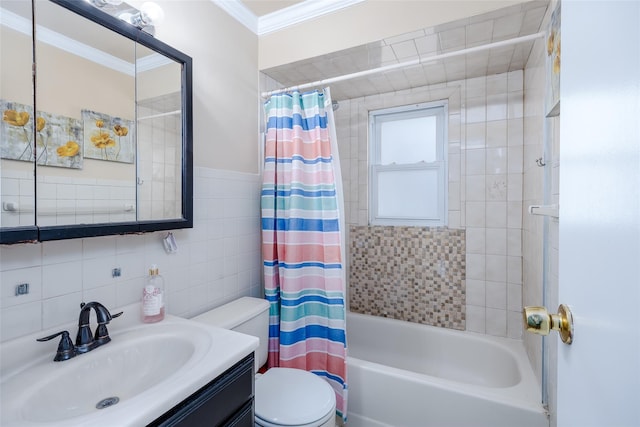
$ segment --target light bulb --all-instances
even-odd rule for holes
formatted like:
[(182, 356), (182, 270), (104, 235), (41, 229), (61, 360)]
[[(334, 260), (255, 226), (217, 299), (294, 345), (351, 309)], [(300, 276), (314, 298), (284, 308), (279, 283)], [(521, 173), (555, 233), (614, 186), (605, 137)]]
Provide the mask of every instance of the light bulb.
[(141, 5), (140, 9), (143, 19), (147, 25), (152, 25), (156, 26), (162, 23), (164, 19), (165, 15), (163, 9), (157, 4), (153, 2), (146, 2)]

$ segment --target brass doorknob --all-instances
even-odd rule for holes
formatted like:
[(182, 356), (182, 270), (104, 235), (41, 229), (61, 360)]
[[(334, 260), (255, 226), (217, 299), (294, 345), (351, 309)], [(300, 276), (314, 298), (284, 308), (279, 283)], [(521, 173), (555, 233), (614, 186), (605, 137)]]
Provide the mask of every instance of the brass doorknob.
[(524, 307), (523, 312), (523, 318), (525, 331), (541, 335), (548, 335), (551, 330), (558, 331), (563, 342), (567, 344), (571, 344), (573, 339), (573, 319), (572, 314), (568, 306), (561, 304), (558, 308), (558, 314), (549, 314), (545, 307), (534, 306)]

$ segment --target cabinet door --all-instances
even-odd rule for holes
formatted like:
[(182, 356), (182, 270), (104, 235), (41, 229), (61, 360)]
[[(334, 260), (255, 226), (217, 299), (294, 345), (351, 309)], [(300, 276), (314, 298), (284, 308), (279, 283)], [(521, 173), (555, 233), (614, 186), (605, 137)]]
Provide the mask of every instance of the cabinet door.
[(188, 427), (245, 426), (239, 419), (237, 424), (233, 424), (236, 419), (244, 417), (247, 405), (253, 415), (254, 369), (254, 361), (253, 354), (251, 354), (195, 393), (149, 425), (151, 427), (172, 427), (177, 426)]
[(243, 408), (234, 416), (228, 422), (224, 424), (224, 427), (254, 427), (254, 420), (255, 416), (254, 409), (254, 404), (253, 399), (251, 402), (247, 402)]

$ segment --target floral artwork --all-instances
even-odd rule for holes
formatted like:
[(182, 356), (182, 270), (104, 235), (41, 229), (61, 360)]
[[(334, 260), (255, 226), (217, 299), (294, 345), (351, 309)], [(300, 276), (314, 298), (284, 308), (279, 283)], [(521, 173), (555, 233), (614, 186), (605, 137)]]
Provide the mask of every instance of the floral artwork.
[(0, 110), (2, 114), (2, 120), (0, 123), (0, 157), (7, 159), (27, 161), (33, 161), (34, 156), (33, 137), (33, 109), (31, 106), (9, 101), (0, 100)]
[(44, 112), (38, 112), (36, 119), (36, 152), (38, 165), (65, 167), (77, 169), (82, 169), (83, 165), (82, 145), (83, 137), (83, 130), (82, 121), (77, 119), (52, 114)]
[(560, 105), (559, 101), (560, 95), (561, 48), (561, 38), (560, 23), (561, 19), (560, 12), (560, 2), (552, 15), (546, 41), (546, 51), (547, 55), (546, 66), (547, 83), (546, 106), (547, 117), (557, 116), (560, 111)]
[(84, 124), (84, 157), (87, 158), (128, 163), (133, 163), (135, 159), (134, 134), (133, 129), (134, 122), (129, 120), (119, 118), (88, 110), (82, 110), (82, 116)]
[(81, 169), (83, 165), (82, 149), (83, 129), (81, 121), (76, 119), (38, 111), (34, 129), (33, 125), (33, 110), (31, 106), (18, 103), (0, 100), (0, 109), (2, 113), (2, 122), (0, 122), (0, 157), (7, 159), (29, 161), (36, 159), (38, 165), (63, 167)]

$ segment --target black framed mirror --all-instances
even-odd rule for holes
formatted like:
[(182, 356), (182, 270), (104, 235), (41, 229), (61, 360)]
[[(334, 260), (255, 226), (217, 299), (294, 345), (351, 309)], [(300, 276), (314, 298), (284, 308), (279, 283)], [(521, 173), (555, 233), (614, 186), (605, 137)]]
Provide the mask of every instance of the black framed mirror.
[[(15, 226), (9, 221), (0, 222), (0, 244), (7, 244), (28, 241), (43, 241), (188, 228), (193, 227), (192, 62), (190, 57), (137, 28), (84, 1), (60, 0), (15, 1), (32, 4), (35, 34), (32, 38), (35, 66), (31, 131), (33, 148), (34, 190), (32, 213), (33, 225)], [(15, 215), (25, 215), (29, 208), (28, 203), (6, 200), (3, 193), (3, 219)], [(4, 158), (1, 179), (5, 179), (5, 172), (17, 167), (28, 168), (18, 159)]]

